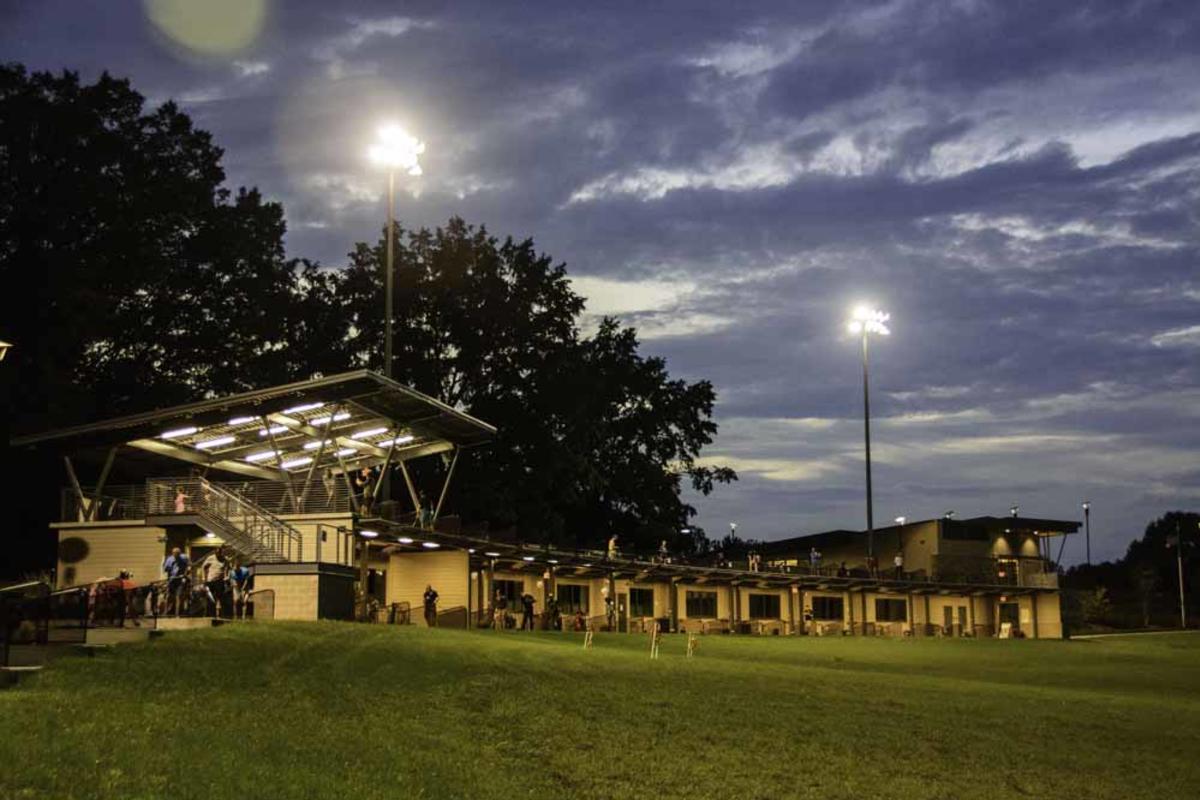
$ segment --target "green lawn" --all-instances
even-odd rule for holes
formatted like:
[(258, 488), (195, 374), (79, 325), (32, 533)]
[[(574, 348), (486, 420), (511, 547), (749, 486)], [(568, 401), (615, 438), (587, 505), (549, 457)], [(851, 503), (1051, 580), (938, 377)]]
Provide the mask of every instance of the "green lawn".
[(649, 661), (645, 637), (598, 634), (594, 650), (585, 653), (577, 635), (447, 631), (334, 623), (276, 624), (173, 633), (144, 646), (124, 646), (93, 658), (61, 658), (31, 682), (0, 692), (0, 798), (485, 798), (666, 797), (771, 798), (1200, 798), (1200, 635), (1185, 634), (1075, 641), (886, 640), (703, 637), (696, 659), (686, 660), (683, 637), (667, 637), (660, 661)]

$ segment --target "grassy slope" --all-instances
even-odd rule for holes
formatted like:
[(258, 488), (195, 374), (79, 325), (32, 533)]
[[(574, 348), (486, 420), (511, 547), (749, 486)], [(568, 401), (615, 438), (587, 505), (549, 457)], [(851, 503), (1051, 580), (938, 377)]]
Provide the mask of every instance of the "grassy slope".
[(1010, 797), (1185, 798), (1200, 797), (1200, 635), (1157, 636), (1081, 642), (704, 638), (696, 660), (682, 658), (683, 639), (669, 636), (658, 663), (647, 660), (645, 637), (599, 636), (591, 653), (561, 634), (475, 633), (321, 623), (239, 626), (170, 635), (148, 646), (128, 646), (92, 659), (63, 658), (33, 682), (0, 693), (0, 797), (240, 798), (343, 797), (469, 797), (1006, 798)]

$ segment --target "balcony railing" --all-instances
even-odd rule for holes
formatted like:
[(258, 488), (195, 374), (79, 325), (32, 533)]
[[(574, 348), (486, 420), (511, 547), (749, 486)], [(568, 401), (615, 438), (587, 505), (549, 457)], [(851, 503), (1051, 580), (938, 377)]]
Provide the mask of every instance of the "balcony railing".
[[(290, 488), (287, 483), (279, 481), (243, 481), (209, 482), (214, 486), (238, 495), (246, 500), (275, 514), (291, 514), (348, 513), (352, 506), (345, 482), (340, 479), (333, 483), (314, 482), (305, 494), (300, 483)], [(145, 484), (105, 486), (102, 496), (96, 499), (94, 487), (83, 487), (84, 497), (82, 505), (74, 490), (64, 488), (61, 493), (60, 516), (61, 521), (82, 521), (90, 511), (92, 520), (140, 520), (145, 518), (147, 511), (147, 492)], [(163, 478), (159, 482), (184, 481), (189, 479)]]
[(942, 582), (967, 583), (977, 583), (1042, 588), (1058, 588), (1058, 575), (1047, 561), (1041, 558), (1023, 557), (1001, 558), (989, 557), (935, 555), (933, 559), (934, 580)]

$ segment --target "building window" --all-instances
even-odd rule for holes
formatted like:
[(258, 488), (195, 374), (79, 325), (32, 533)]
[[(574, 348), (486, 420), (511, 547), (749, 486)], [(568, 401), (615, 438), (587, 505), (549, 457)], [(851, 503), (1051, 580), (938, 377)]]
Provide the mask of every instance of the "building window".
[(903, 622), (907, 621), (907, 604), (905, 600), (901, 599), (875, 599), (875, 617), (877, 622)]
[(688, 618), (717, 618), (717, 592), (686, 591), (686, 613)]
[(749, 619), (780, 619), (780, 596), (773, 594), (749, 594)]
[(630, 613), (632, 617), (654, 617), (654, 593), (653, 589), (647, 589), (631, 588), (629, 592)]
[(812, 599), (812, 608), (813, 618), (817, 620), (835, 620), (840, 621), (844, 619), (843, 602), (843, 598), (837, 597), (815, 596)]
[(524, 592), (524, 585), (522, 581), (506, 580), (497, 580), (493, 581), (494, 591), (493, 601), (497, 600), (496, 595), (505, 600), (507, 609), (513, 609), (520, 606), (520, 599)]
[(565, 584), (557, 584), (557, 601), (559, 610), (562, 614), (571, 615), (581, 611), (586, 614), (588, 613), (588, 586)]

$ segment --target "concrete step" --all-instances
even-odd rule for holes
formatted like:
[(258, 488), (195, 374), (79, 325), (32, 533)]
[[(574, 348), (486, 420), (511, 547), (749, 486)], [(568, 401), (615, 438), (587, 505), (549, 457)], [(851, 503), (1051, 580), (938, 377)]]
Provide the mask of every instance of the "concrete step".
[(85, 644), (90, 645), (112, 644), (142, 642), (147, 641), (150, 635), (150, 628), (89, 628), (87, 633)]
[(157, 621), (157, 630), (163, 631), (205, 629), (218, 626), (228, 621), (222, 618), (210, 617), (159, 617)]

